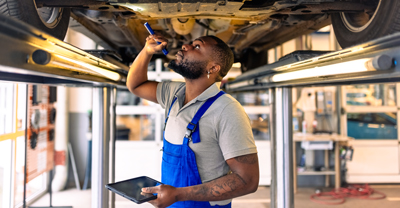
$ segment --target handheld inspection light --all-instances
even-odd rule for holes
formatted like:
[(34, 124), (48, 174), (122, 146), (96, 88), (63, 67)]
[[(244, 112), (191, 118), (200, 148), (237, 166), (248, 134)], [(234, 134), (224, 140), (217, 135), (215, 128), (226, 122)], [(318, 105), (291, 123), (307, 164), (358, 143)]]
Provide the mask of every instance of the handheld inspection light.
[[(148, 23), (147, 21), (145, 24), (144, 22), (144, 25), (150, 34), (152, 35), (156, 34), (154, 32)], [(162, 51), (164, 55), (167, 55), (168, 54), (168, 50), (164, 48), (163, 47)], [(156, 40), (157, 44), (161, 44), (162, 43), (157, 41)]]

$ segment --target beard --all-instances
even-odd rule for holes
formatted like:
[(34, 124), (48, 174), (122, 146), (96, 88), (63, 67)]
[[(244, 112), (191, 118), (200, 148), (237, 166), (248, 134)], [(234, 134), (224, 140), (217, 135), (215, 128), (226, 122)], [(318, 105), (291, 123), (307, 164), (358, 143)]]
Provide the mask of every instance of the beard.
[(197, 79), (204, 73), (207, 66), (207, 62), (205, 61), (192, 61), (184, 60), (179, 64), (177, 64), (175, 60), (173, 60), (169, 63), (168, 67), (177, 73), (181, 75), (185, 78), (190, 79), (192, 80)]

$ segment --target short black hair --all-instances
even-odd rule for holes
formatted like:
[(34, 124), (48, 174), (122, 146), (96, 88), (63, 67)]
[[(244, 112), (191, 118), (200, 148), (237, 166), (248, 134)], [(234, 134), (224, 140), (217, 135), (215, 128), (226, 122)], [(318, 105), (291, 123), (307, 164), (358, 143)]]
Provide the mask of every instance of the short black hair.
[(213, 39), (218, 43), (214, 45), (213, 46), (214, 51), (213, 49), (212, 55), (215, 61), (220, 64), (221, 68), (219, 74), (216, 81), (221, 81), (223, 77), (227, 76), (226, 75), (232, 67), (234, 60), (234, 55), (232, 51), (226, 43), (219, 38), (215, 36), (206, 36)]

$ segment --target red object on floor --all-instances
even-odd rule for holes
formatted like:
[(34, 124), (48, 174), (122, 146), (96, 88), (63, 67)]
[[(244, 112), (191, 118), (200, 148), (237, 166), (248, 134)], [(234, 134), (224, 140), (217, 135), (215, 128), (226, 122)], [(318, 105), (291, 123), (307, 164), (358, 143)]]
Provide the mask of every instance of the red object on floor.
[(346, 188), (343, 188), (335, 189), (329, 192), (323, 192), (314, 194), (310, 196), (311, 201), (322, 204), (329, 205), (335, 205), (342, 204), (345, 202), (345, 198), (354, 198), (370, 200), (374, 200), (383, 199), (387, 197), (384, 193), (377, 191), (373, 189), (367, 184), (363, 185), (351, 185)]

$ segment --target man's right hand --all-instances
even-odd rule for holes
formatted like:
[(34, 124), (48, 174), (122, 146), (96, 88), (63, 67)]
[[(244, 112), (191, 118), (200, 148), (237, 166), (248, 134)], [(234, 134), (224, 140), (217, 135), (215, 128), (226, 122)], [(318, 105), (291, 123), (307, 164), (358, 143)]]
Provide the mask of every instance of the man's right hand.
[(178, 189), (172, 186), (168, 185), (158, 185), (160, 186), (142, 188), (142, 192), (144, 193), (157, 194), (157, 199), (152, 200), (147, 202), (158, 208), (164, 208), (169, 206), (178, 201), (178, 197), (179, 191)]
[[(146, 38), (146, 43), (144, 47), (141, 51), (137, 56), (131, 66), (129, 71), (126, 84), (128, 89), (137, 96), (153, 102), (157, 103), (156, 91), (158, 82), (148, 80), (147, 71), (148, 73), (148, 65), (152, 58), (153, 54), (161, 52), (163, 48), (167, 47), (167, 40), (163, 36), (155, 34), (157, 35), (151, 35)], [(162, 42), (159, 44), (155, 41)]]
[[(161, 52), (164, 47), (165, 49), (168, 43), (167, 38), (166, 40), (163, 36), (155, 34), (156, 35), (151, 35), (146, 38), (145, 50), (148, 55), (153, 55), (153, 54)], [(156, 43), (158, 42), (162, 43), (160, 44)]]

